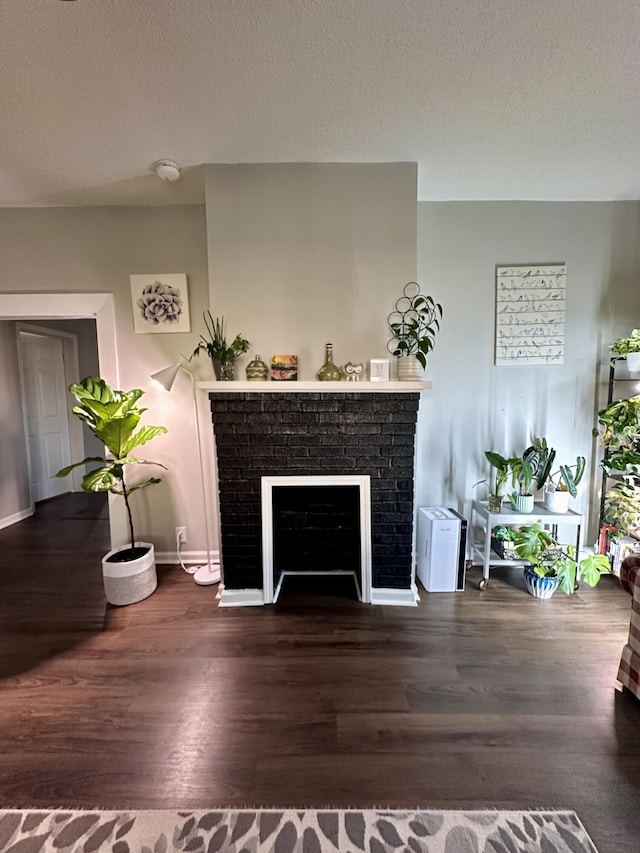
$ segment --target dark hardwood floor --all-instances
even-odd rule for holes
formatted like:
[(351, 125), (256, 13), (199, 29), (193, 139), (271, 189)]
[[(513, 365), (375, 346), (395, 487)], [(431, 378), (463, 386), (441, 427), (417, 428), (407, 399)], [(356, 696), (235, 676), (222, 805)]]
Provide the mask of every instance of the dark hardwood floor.
[(614, 676), (628, 629), (630, 600), (613, 577), (605, 577), (597, 588), (540, 602), (527, 594), (518, 569), (494, 569), (488, 591), (478, 592), (479, 569), (470, 570), (466, 592), (424, 595), (417, 609), (363, 606), (338, 587), (314, 595), (291, 584), (277, 605), (264, 608), (218, 609), (214, 587), (199, 587), (177, 567), (160, 567), (158, 592), (144, 602), (120, 609), (105, 606), (99, 557), (108, 549), (107, 522), (98, 497), (76, 494), (42, 504), (36, 516), (0, 532), (0, 806), (169, 807), (248, 806), (539, 807), (576, 809), (601, 853), (636, 853), (640, 848), (640, 703), (621, 692)]

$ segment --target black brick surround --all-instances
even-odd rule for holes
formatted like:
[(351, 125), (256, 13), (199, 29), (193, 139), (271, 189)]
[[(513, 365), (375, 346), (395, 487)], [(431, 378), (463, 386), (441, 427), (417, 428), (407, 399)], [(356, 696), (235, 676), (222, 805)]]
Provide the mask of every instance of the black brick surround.
[(414, 445), (419, 393), (279, 392), (210, 392), (217, 453), (221, 524), (221, 544), (225, 589), (262, 588), (261, 481), (262, 476), (369, 475), (371, 479), (372, 587), (407, 589), (411, 587), (412, 532), (414, 507)]

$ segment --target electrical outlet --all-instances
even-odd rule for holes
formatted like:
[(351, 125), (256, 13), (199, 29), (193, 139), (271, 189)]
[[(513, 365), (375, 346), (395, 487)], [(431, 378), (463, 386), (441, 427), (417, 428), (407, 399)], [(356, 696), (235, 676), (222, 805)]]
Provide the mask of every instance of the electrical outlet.
[(187, 543), (186, 527), (182, 526), (183, 527), (175, 527), (176, 538), (177, 543)]

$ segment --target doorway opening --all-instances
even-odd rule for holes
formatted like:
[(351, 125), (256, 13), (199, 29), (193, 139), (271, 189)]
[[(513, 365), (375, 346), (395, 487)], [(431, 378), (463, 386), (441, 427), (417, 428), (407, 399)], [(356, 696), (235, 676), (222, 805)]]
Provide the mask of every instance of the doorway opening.
[[(85, 319), (93, 319), (95, 323), (98, 356), (99, 374), (114, 387), (118, 387), (118, 370), (115, 333), (115, 316), (113, 295), (109, 293), (0, 293), (0, 320), (28, 321), (49, 321)], [(116, 541), (114, 533), (124, 525), (124, 511), (111, 501), (110, 495), (109, 514), (111, 541)]]

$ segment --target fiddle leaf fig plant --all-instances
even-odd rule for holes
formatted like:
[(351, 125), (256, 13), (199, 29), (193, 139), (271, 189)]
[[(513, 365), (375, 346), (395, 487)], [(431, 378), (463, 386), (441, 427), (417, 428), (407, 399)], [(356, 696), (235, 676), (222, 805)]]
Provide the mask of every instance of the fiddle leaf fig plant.
[(127, 513), (131, 547), (131, 559), (136, 554), (135, 537), (129, 497), (135, 491), (160, 482), (159, 478), (151, 477), (135, 484), (130, 484), (124, 474), (134, 465), (151, 464), (166, 468), (160, 463), (152, 462), (131, 453), (134, 449), (167, 432), (164, 426), (138, 426), (141, 416), (147, 409), (139, 406), (138, 401), (144, 393), (140, 388), (129, 391), (114, 390), (100, 377), (87, 377), (80, 382), (70, 385), (69, 390), (79, 404), (71, 410), (106, 447), (111, 456), (99, 457), (87, 457), (60, 470), (56, 476), (64, 477), (77, 467), (98, 462), (98, 467), (86, 473), (81, 483), (83, 490), (89, 492), (109, 492), (123, 497)]

